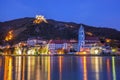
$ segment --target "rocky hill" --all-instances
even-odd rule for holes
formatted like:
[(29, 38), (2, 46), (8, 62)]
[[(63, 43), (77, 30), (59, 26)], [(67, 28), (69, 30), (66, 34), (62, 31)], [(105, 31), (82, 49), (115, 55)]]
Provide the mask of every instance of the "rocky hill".
[(90, 32), (96, 36), (101, 37), (113, 39), (118, 40), (120, 40), (120, 35), (119, 37), (120, 31), (118, 31), (114, 29), (109, 28), (105, 28), (89, 26), (84, 24), (78, 24), (71, 22), (65, 22), (57, 21), (49, 19), (48, 20), (47, 19), (48, 23), (42, 23), (38, 25), (34, 24), (33, 23), (34, 18), (30, 18), (26, 17), (28, 18), (24, 18), (8, 21), (4, 22), (0, 22), (0, 42), (4, 41), (5, 37), (8, 32), (8, 31), (13, 30), (14, 32), (14, 37), (13, 41), (16, 42), (20, 41), (24, 41), (31, 37), (36, 37), (38, 36), (44, 39), (77, 39), (78, 37), (78, 30), (80, 26), (81, 25), (83, 25), (85, 29), (86, 32)]

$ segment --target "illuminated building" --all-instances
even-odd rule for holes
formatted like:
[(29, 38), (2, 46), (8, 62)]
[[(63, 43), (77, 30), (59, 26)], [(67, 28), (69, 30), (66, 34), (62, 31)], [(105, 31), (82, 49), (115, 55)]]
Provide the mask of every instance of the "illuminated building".
[(61, 49), (65, 50), (69, 50), (70, 46), (69, 42), (70, 43), (68, 40), (53, 40), (49, 43), (49, 47), (48, 47), (50, 51), (60, 50)]
[(34, 46), (38, 44), (38, 45), (45, 44), (46, 44), (46, 41), (42, 40), (42, 39), (38, 37), (36, 38), (29, 38), (27, 41), (27, 45), (30, 46)]
[(81, 27), (79, 28), (78, 41), (78, 52), (82, 51), (80, 49), (84, 46), (85, 42), (85, 35), (83, 26), (81, 24)]
[(99, 38), (95, 36), (90, 32), (88, 32), (86, 33), (82, 24), (81, 27), (79, 29), (78, 42), (78, 52), (82, 51), (86, 51), (89, 52), (92, 47), (98, 46), (98, 45), (100, 42)]
[(41, 24), (39, 23), (43, 22), (47, 23), (46, 18), (45, 20), (44, 16), (40, 15), (36, 15), (36, 19), (32, 22), (34, 23), (37, 24)]

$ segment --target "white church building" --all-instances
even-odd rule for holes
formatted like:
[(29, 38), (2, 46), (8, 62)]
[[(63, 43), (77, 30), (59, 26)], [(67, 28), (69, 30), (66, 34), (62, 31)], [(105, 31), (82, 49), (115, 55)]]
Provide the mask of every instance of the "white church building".
[(99, 44), (100, 42), (99, 38), (95, 36), (90, 36), (86, 35), (85, 29), (84, 28), (82, 24), (79, 29), (78, 38), (78, 52), (83, 51), (90, 51), (91, 48)]

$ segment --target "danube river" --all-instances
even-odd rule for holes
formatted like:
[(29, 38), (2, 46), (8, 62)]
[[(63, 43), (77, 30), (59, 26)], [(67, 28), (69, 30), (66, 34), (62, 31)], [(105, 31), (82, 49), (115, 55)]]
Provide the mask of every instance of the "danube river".
[(94, 56), (96, 57), (91, 56), (87, 57), (88, 56), (0, 56), (0, 80), (120, 80), (120, 57), (111, 57), (113, 56), (107, 57), (109, 56), (100, 57)]

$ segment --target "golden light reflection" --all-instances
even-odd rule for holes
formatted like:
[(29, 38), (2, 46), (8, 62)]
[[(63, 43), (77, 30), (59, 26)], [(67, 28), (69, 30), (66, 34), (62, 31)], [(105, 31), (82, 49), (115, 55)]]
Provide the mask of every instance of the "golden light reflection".
[(99, 73), (102, 69), (102, 57), (92, 57), (91, 60), (91, 65), (92, 63), (91, 67), (92, 65), (92, 70), (96, 73), (95, 76), (96, 79), (94, 80), (100, 80), (100, 76)]
[(85, 55), (83, 58), (83, 70), (84, 74), (83, 72), (84, 78), (84, 80), (88, 80), (87, 75), (87, 63)]
[(62, 59), (63, 61), (63, 56), (59, 56), (59, 80), (62, 80), (62, 61), (63, 63)]
[(25, 57), (23, 56), (24, 57), (19, 56), (18, 57), (14, 57), (14, 63), (15, 67), (14, 65), (15, 69), (14, 67), (15, 75), (14, 73), (15, 77), (14, 76), (15, 80), (25, 80), (25, 72), (24, 74), (25, 70)]
[(51, 80), (51, 76), (50, 73), (51, 75), (51, 71), (50, 68), (51, 70), (50, 61), (50, 57), (48, 57), (48, 80)]
[[(43, 58), (43, 60), (42, 59), (43, 63), (42, 63), (43, 68), (42, 68), (43, 71), (42, 73), (45, 72), (44, 74), (47, 76), (44, 76), (44, 77), (42, 76), (43, 77), (43, 80), (51, 80), (51, 70), (50, 69), (51, 69), (51, 65), (50, 62), (51, 60), (50, 60), (50, 56), (46, 57)], [(44, 68), (44, 69), (43, 69)]]
[(112, 57), (112, 68), (113, 76), (113, 80), (116, 80), (116, 74), (115, 61), (115, 57)]
[(22, 80), (25, 80), (25, 57), (23, 57), (22, 66)]
[(28, 73), (27, 71), (28, 74), (27, 75), (27, 80), (34, 80), (34, 77), (35, 73), (34, 75), (35, 69), (35, 56), (28, 56), (27, 59), (28, 57), (27, 62), (28, 60), (27, 64), (28, 62), (27, 66), (28, 65), (27, 69)]
[(98, 74), (99, 70), (99, 58), (97, 57), (95, 57), (95, 72), (97, 72), (96, 75), (96, 80), (99, 80), (99, 72)]
[(36, 62), (37, 66), (36, 67), (36, 76), (35, 74), (36, 80), (40, 80), (40, 76), (41, 78), (40, 73), (40, 71), (41, 67), (40, 69), (41, 65), (40, 62), (41, 64), (40, 60), (41, 61), (40, 59), (42, 58), (38, 57), (37, 56)]
[(104, 57), (99, 57), (99, 70), (101, 71), (103, 67), (102, 64), (103, 64), (102, 60), (104, 60), (102, 58)]
[(13, 80), (12, 77), (12, 57), (6, 56), (5, 57), (5, 61), (4, 74), (4, 80)]
[(107, 68), (108, 80), (111, 80), (110, 76), (111, 78), (110, 73), (110, 61), (111, 60), (107, 59)]
[(16, 64), (15, 70), (16, 74), (15, 75), (15, 80), (21, 80), (21, 71), (22, 73), (21, 67), (22, 61), (21, 57), (15, 57), (15, 66)]

